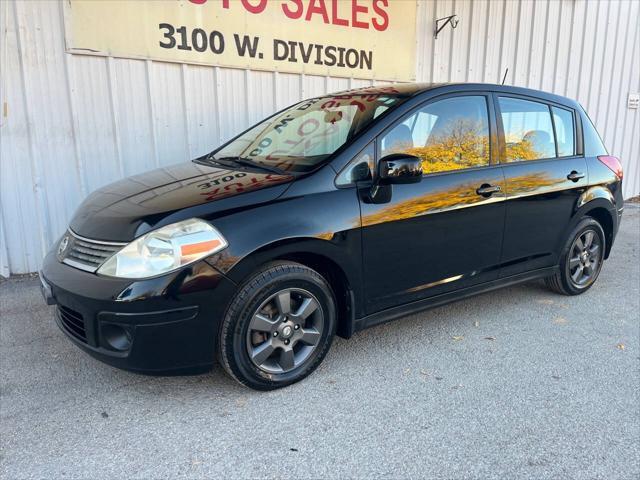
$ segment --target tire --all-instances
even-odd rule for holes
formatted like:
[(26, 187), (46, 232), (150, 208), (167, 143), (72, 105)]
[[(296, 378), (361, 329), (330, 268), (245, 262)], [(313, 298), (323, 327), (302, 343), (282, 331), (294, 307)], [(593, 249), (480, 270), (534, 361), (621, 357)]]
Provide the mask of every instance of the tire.
[(605, 235), (600, 223), (590, 217), (586, 217), (578, 223), (569, 236), (562, 250), (559, 265), (559, 271), (552, 276), (545, 279), (545, 283), (551, 290), (564, 295), (579, 295), (590, 289), (597, 279), (602, 267), (606, 245)]
[(229, 375), (241, 384), (257, 390), (271, 390), (284, 387), (299, 381), (311, 374), (323, 360), (331, 345), (336, 331), (336, 301), (331, 287), (319, 273), (303, 265), (292, 262), (274, 262), (265, 265), (243, 283), (230, 303), (220, 327), (217, 352), (220, 363)]

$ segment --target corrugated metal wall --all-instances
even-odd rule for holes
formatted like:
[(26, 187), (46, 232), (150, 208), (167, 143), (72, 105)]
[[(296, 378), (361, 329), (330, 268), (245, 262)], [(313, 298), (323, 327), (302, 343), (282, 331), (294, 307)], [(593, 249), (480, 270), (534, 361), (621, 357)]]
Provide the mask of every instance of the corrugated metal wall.
[[(0, 275), (36, 271), (46, 250), (64, 230), (76, 206), (90, 191), (121, 177), (192, 158), (205, 152), (271, 112), (304, 97), (374, 83), (361, 80), (251, 71), (65, 54), (62, 3), (55, 1), (9, 1), (0, 1), (0, 23), (2, 27), (0, 95), (3, 103), (0, 131)], [(507, 67), (507, 83), (541, 89), (578, 99), (588, 110), (610, 151), (622, 158), (625, 166), (625, 196), (640, 193), (639, 163), (640, 145), (638, 110), (626, 109), (627, 93), (640, 91), (639, 1), (533, 0), (418, 1), (417, 36), (417, 79), (424, 82), (473, 81), (500, 83)], [(455, 31), (447, 27), (436, 41), (433, 37), (434, 19), (456, 13), (461, 21)]]

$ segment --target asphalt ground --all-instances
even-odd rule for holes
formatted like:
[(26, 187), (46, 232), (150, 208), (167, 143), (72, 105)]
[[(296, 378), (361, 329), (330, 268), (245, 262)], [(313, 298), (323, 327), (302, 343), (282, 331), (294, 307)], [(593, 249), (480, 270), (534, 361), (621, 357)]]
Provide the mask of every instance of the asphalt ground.
[(348, 341), (337, 339), (321, 367), (307, 380), (285, 389), (267, 393), (254, 392), (233, 382), (217, 366), (210, 374), (188, 377), (147, 377), (120, 371), (96, 361), (72, 345), (54, 324), (52, 308), (44, 305), (35, 278), (18, 278), (0, 283), (0, 478), (29, 478), (320, 478), (574, 478), (635, 479), (640, 478), (640, 207), (628, 205), (614, 250), (594, 288), (580, 297), (564, 297), (549, 292), (540, 281), (512, 287), (411, 316), (361, 333)]

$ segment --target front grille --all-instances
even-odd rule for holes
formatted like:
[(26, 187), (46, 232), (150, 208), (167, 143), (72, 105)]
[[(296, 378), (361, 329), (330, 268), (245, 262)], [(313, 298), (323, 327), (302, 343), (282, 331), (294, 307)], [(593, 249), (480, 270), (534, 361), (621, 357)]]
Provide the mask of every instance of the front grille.
[(106, 260), (123, 247), (125, 243), (97, 241), (81, 237), (69, 231), (62, 241), (66, 238), (67, 245), (60, 253), (63, 262), (71, 266), (90, 272), (95, 272)]
[(82, 314), (71, 309), (60, 305), (58, 308), (58, 314), (62, 325), (67, 332), (77, 339), (87, 344), (87, 338), (84, 320)]

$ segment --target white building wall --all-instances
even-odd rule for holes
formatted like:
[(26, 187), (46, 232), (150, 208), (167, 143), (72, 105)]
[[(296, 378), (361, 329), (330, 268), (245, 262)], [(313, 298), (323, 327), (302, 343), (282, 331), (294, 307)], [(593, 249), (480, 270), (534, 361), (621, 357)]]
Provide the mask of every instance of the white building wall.
[[(376, 83), (346, 78), (334, 78), (65, 54), (62, 1), (0, 0), (0, 95), (2, 102), (0, 125), (0, 275), (37, 271), (45, 251), (63, 233), (75, 208), (89, 192), (111, 181), (156, 167), (187, 160), (204, 153), (271, 112), (308, 96)], [(640, 130), (639, 111), (626, 108), (627, 94), (640, 91), (640, 26), (638, 14), (640, 2), (633, 0), (461, 0), (435, 1), (417, 1), (417, 80), (427, 82), (500, 82), (508, 67), (506, 83), (549, 91), (579, 100), (589, 112), (611, 153), (621, 158), (625, 168), (625, 197), (640, 194)], [(448, 26), (435, 41), (433, 33), (435, 19), (456, 13), (460, 21), (455, 31)]]

